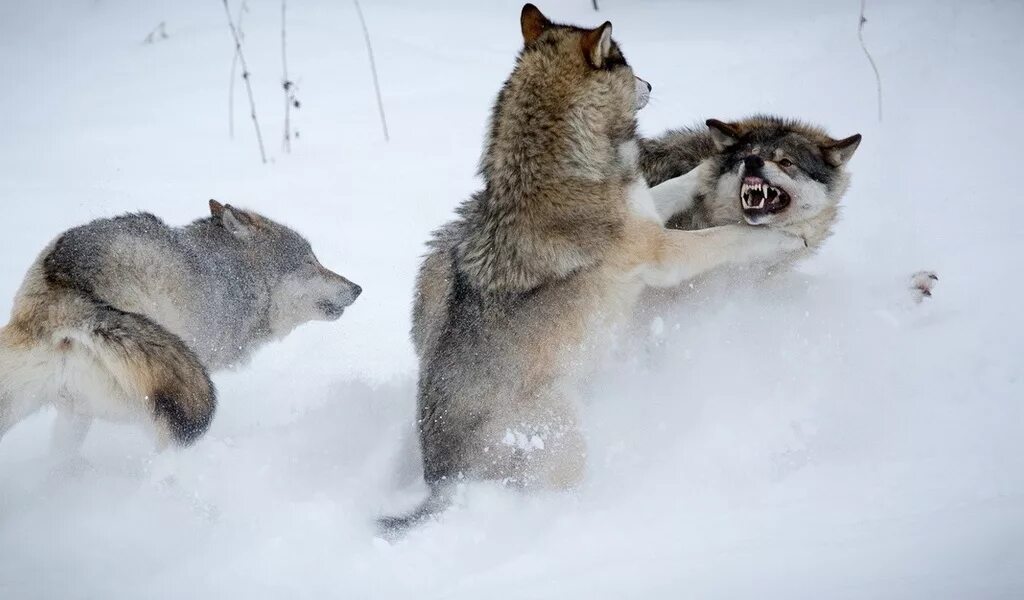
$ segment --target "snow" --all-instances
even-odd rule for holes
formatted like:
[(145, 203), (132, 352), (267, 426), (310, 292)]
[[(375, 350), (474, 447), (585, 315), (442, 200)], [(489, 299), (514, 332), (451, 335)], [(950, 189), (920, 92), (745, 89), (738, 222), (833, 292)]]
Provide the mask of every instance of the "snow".
[[(0, 188), (5, 224), (0, 266), (0, 311), (6, 311), (27, 266), (50, 238), (69, 226), (131, 210), (149, 210), (178, 225), (203, 215), (208, 197), (257, 209), (306, 233), (324, 264), (361, 284), (366, 292), (338, 323), (312, 323), (259, 353), (247, 368), (215, 375), (221, 404), (206, 438), (173, 458), (174, 484), (154, 479), (150, 440), (131, 426), (94, 425), (78, 464), (55, 467), (47, 456), (52, 410), (23, 421), (0, 442), (0, 598), (254, 597), (433, 598), (1016, 598), (1024, 596), (1024, 328), (1020, 258), (1024, 253), (1013, 192), (1021, 125), (1024, 5), (1006, 0), (869, 2), (865, 39), (883, 74), (884, 122), (877, 122), (873, 75), (855, 37), (859, 2), (605, 0), (596, 15), (585, 0), (540, 3), (554, 19), (594, 25), (608, 18), (630, 62), (655, 88), (640, 123), (646, 134), (712, 117), (726, 119), (763, 110), (823, 123), (838, 137), (862, 132), (843, 220), (823, 252), (765, 288), (705, 286), (650, 323), (652, 342), (631, 347), (589, 383), (584, 417), (590, 453), (586, 483), (576, 493), (524, 495), (486, 484), (467, 485), (453, 510), (393, 545), (374, 536), (373, 518), (411, 505), (423, 492), (414, 451), (415, 361), (407, 334), (413, 276), (428, 233), (480, 184), (474, 174), (489, 108), (519, 46), (518, 2), (365, 0), (392, 138), (383, 142), (359, 23), (350, 2), (289, 2), (289, 70), (303, 106), (291, 118), (300, 135), (290, 155), (281, 152), (280, 3), (249, 0), (245, 44), (270, 164), (260, 164), (241, 85), (235, 89), (234, 140), (228, 137), (227, 98), (232, 48), (220, 2), (77, 1), (0, 3), (0, 68), (9, 86), (0, 97)], [(925, 267), (940, 274), (934, 297), (914, 306), (907, 289), (910, 274)], [(162, 20), (170, 37), (148, 45), (141, 41)]]

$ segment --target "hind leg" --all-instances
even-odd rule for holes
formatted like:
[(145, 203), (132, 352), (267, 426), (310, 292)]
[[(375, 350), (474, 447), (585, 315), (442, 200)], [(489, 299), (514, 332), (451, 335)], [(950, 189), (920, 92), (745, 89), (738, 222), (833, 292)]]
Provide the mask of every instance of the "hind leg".
[(58, 413), (53, 428), (51, 440), (51, 450), (54, 455), (63, 458), (69, 458), (77, 455), (83, 444), (92, 422), (91, 417), (75, 413), (64, 408), (58, 408)]
[(1, 440), (9, 429), (41, 408), (46, 403), (38, 401), (42, 394), (21, 394), (17, 395), (10, 393), (5, 394), (0, 390), (0, 438)]
[(491, 424), (487, 429), (483, 456), (489, 471), (486, 476), (523, 488), (564, 490), (574, 488), (583, 478), (586, 459), (585, 443), (579, 427), (575, 394), (559, 386), (544, 390), (529, 400), (521, 403), (518, 410)]
[(49, 402), (55, 396), (52, 384), (54, 377), (53, 355), (44, 348), (37, 346), (14, 346), (7, 336), (8, 329), (0, 329), (0, 439), (11, 428)]
[(524, 454), (527, 487), (533, 487), (551, 490), (568, 490), (577, 487), (583, 480), (586, 461), (586, 447), (584, 439), (575, 422), (566, 422), (560, 418), (539, 427), (536, 437), (542, 441), (543, 447), (537, 449), (535, 440), (532, 448)]
[(577, 429), (562, 431), (558, 438), (554, 440), (550, 449), (545, 455), (540, 456), (540, 462), (537, 466), (536, 473), (538, 481), (543, 488), (558, 490), (568, 490), (577, 487), (582, 481), (585, 473), (586, 455), (586, 445), (582, 435)]
[(586, 447), (582, 434), (575, 428), (543, 422), (522, 421), (513, 426), (504, 428), (504, 434), (491, 436), (498, 442), (484, 447), (483, 457), (486, 461), (485, 478), (500, 480), (507, 485), (524, 489), (569, 490), (580, 484), (584, 476), (586, 459)]

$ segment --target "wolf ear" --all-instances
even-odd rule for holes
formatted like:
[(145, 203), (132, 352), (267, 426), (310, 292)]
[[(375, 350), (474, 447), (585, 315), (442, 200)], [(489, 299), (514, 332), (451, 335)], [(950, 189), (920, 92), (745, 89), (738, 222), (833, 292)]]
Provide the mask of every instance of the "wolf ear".
[[(230, 204), (223, 206), (217, 203), (220, 211), (220, 215), (214, 214), (214, 216), (219, 216), (223, 227), (230, 233), (237, 238), (245, 238), (251, 236), (256, 228), (256, 223), (250, 215), (238, 209), (233, 208)], [(211, 201), (211, 212), (214, 210), (213, 201)]]
[(583, 53), (588, 62), (595, 68), (602, 68), (605, 62), (608, 58), (611, 50), (611, 44), (612, 24), (607, 21), (596, 29), (586, 32), (583, 37), (581, 44)]
[(839, 167), (848, 162), (858, 147), (862, 137), (859, 133), (844, 139), (833, 141), (821, 147), (822, 154), (827, 163), (834, 167)]
[(221, 217), (223, 213), (224, 209), (224, 205), (223, 205), (214, 199), (209, 199), (209, 207), (211, 216), (216, 217)]
[(732, 125), (728, 124), (716, 119), (708, 119), (706, 123), (717, 151), (722, 151), (736, 144), (741, 136), (741, 133)]
[(545, 17), (537, 7), (530, 3), (526, 3), (523, 7), (521, 14), (521, 26), (525, 44), (529, 45), (535, 41), (547, 28), (551, 26), (551, 22)]

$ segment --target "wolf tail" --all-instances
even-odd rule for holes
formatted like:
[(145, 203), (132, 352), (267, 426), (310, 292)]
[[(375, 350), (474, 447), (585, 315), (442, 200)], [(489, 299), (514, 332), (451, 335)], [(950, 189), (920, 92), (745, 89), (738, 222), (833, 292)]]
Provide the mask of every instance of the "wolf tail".
[(432, 484), (429, 496), (407, 515), (382, 517), (377, 520), (378, 528), (383, 536), (390, 540), (398, 539), (410, 529), (424, 522), (439, 513), (447, 509), (452, 503), (454, 490), (451, 485)]
[(94, 354), (116, 382), (129, 396), (148, 402), (154, 419), (162, 433), (166, 433), (169, 441), (181, 446), (187, 446), (203, 435), (211, 423), (216, 407), (215, 389), (206, 369), (181, 339), (144, 315), (116, 309), (106, 304), (91, 304), (79, 323), (72, 325), (69, 331), (60, 332), (70, 341), (80, 343)]

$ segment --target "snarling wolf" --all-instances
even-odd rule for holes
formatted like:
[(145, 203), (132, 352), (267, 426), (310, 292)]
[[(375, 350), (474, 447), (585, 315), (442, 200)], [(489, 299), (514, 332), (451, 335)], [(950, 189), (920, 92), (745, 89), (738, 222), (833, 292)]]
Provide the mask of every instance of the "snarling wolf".
[(59, 410), (54, 442), (67, 450), (78, 449), (93, 417), (151, 423), (160, 448), (170, 444), (187, 445), (206, 432), (215, 410), (215, 390), (207, 372), (240, 364), (265, 342), (282, 337), (307, 320), (336, 320), (361, 292), (360, 287), (321, 265), (302, 235), (263, 216), (210, 200), (211, 216), (174, 229), (151, 214), (142, 213), (97, 220), (64, 232), (45, 248), (29, 270), (15, 299), (10, 322), (0, 332), (0, 434), (43, 405), (52, 404)]
[[(849, 187), (850, 177), (847, 166), (862, 140), (858, 133), (841, 139), (833, 138), (821, 127), (798, 120), (769, 115), (757, 115), (729, 123), (712, 118), (703, 126), (672, 130), (659, 137), (640, 140), (640, 164), (646, 179), (652, 187), (667, 182), (656, 197), (657, 207), (669, 227), (692, 230), (740, 222), (756, 225), (765, 225), (801, 236), (808, 242), (805, 249), (787, 256), (787, 264), (811, 254), (819, 248), (831, 234), (839, 218), (842, 198)], [(918, 302), (929, 296), (938, 278), (929, 270), (911, 275), (912, 298)]]
[(814, 251), (830, 236), (839, 214), (839, 203), (849, 184), (849, 176), (845, 168), (861, 141), (860, 134), (834, 140), (822, 128), (799, 121), (776, 116), (758, 115), (729, 123), (711, 119), (702, 127), (676, 129), (656, 138), (640, 140), (640, 165), (648, 182), (652, 187), (674, 178), (675, 193), (660, 195), (659, 212), (666, 217), (669, 227), (692, 230), (746, 221), (752, 225), (767, 225), (799, 235), (807, 241), (807, 253)]
[(554, 24), (529, 3), (520, 14), (524, 46), (495, 103), (480, 168), (486, 186), (461, 205), (456, 219), (435, 232), (417, 279), (412, 336), (419, 360), (418, 421), (425, 479), (431, 490), (430, 498), (408, 516), (382, 519), (381, 526), (393, 533), (445, 507), (452, 484), (462, 479), (495, 479), (514, 486), (563, 488), (575, 485), (583, 475), (586, 453), (577, 413), (578, 379), (605, 344), (602, 335), (626, 319), (644, 286), (670, 286), (720, 265), (768, 259), (804, 246), (800, 238), (769, 229), (735, 225), (692, 231), (666, 230), (638, 166), (636, 111), (646, 103), (651, 86), (635, 76), (611, 34), (611, 22), (592, 30)]

